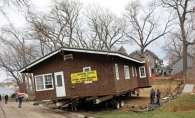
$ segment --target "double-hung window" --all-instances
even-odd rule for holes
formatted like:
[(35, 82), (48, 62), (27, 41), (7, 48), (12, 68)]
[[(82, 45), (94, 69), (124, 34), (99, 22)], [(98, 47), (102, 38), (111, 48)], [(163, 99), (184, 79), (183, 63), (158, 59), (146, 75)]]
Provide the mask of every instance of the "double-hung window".
[(124, 71), (125, 79), (130, 79), (129, 68), (128, 66), (124, 65)]
[(145, 66), (141, 66), (143, 67), (139, 67), (139, 70), (140, 78), (145, 78), (146, 77)]
[(52, 74), (45, 74), (43, 75), (39, 75), (35, 76), (36, 90), (37, 91), (49, 90), (53, 89), (53, 87)]

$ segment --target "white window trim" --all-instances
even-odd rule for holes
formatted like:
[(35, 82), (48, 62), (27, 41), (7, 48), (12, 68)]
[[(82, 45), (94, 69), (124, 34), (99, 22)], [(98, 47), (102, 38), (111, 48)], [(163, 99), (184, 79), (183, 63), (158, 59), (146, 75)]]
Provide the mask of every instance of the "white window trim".
[(132, 74), (134, 77), (134, 68), (132, 66)]
[[(49, 74), (36, 75), (35, 78), (35, 85), (36, 83), (35, 88), (36, 86), (36, 91), (42, 91), (55, 89), (54, 88), (53, 80), (52, 73), (47, 73)], [(46, 89), (45, 86), (45, 80), (44, 76), (47, 75), (51, 75), (52, 87), (53, 88), (50, 88)], [(37, 82), (36, 77), (38, 76), (42, 76), (43, 77), (43, 81), (44, 89), (37, 90)]]
[(89, 69), (89, 71), (91, 71), (91, 67), (83, 67), (83, 72), (86, 72), (85, 69)]
[[(140, 68), (139, 66), (139, 72), (140, 78), (145, 78), (146, 76), (145, 66), (141, 66)], [(144, 70), (144, 72), (145, 76), (141, 76), (141, 72), (140, 69), (143, 68)]]
[(129, 66), (125, 65), (124, 66), (124, 71), (125, 79), (130, 79)]
[(137, 77), (137, 71), (135, 66), (135, 74)]
[(151, 74), (151, 69), (149, 65), (149, 73), (150, 77), (152, 77)]
[(115, 69), (116, 75), (116, 79), (119, 80), (119, 75), (118, 66), (119, 65), (115, 64)]

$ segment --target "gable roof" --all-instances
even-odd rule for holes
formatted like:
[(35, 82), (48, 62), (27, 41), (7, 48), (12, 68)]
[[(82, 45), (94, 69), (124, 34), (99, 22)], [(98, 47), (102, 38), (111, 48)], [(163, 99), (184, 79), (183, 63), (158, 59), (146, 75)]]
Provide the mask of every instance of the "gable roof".
[[(179, 58), (170, 65), (173, 65), (181, 59), (184, 57), (182, 56)], [(187, 55), (187, 56), (193, 59), (195, 58), (191, 55), (189, 54), (188, 54)]]
[(141, 54), (139, 50), (136, 50), (129, 54), (130, 57), (133, 57), (136, 53), (140, 55), (141, 57)]
[(119, 52), (124, 54), (127, 55), (127, 53), (124, 47), (122, 45), (118, 51)]
[[(151, 56), (157, 59), (159, 59), (157, 55), (153, 52), (147, 49), (146, 49), (144, 53), (148, 52)], [(140, 50), (136, 50), (129, 54), (130, 57), (133, 57), (136, 53), (140, 55), (141, 57), (141, 53)]]
[(20, 73), (24, 72), (26, 69), (30, 68), (43, 61), (60, 52), (61, 50), (68, 51), (76, 52), (85, 53), (95, 54), (106, 55), (116, 56), (126, 59), (139, 63), (145, 63), (145, 61), (137, 60), (139, 59), (132, 58), (122, 53), (113, 51), (96, 50), (90, 49), (73, 48), (65, 47), (60, 47), (60, 48), (44, 56), (28, 65), (24, 67), (19, 70)]
[(159, 59), (157, 55), (153, 52), (147, 49), (146, 48), (145, 54), (147, 52), (153, 57), (157, 59)]

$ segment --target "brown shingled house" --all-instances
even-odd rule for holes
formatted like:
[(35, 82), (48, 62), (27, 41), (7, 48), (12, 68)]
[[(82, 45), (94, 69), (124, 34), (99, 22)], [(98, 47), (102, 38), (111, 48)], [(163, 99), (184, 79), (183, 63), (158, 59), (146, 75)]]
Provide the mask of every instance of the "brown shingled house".
[(86, 99), (93, 98), (99, 98), (103, 97), (114, 98), (115, 96), (119, 96), (123, 94), (127, 94), (132, 91), (136, 88), (147, 87), (151, 87), (152, 81), (151, 83), (150, 61), (146, 58), (141, 59), (143, 60), (138, 60), (118, 52), (106, 51), (72, 48), (62, 47), (39, 59), (25, 67), (19, 70), (22, 73), (33, 73), (34, 77), (35, 89), (35, 95), (37, 101), (45, 100), (70, 99), (74, 96), (78, 96), (78, 98)]

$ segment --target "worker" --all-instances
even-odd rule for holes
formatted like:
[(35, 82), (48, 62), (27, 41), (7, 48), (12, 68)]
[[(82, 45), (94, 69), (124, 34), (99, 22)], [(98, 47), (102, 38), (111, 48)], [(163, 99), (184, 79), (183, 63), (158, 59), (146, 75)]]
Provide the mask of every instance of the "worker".
[(77, 111), (78, 99), (77, 93), (76, 95), (72, 97), (72, 101), (71, 110), (73, 111)]
[(156, 104), (160, 105), (160, 99), (161, 93), (159, 89), (157, 89), (157, 93), (156, 98), (157, 96), (157, 100)]
[(153, 88), (152, 88), (150, 92), (150, 103), (153, 104), (154, 104), (155, 91)]
[(5, 98), (5, 104), (9, 103), (8, 102), (8, 95), (6, 93)]
[(18, 108), (21, 108), (22, 102), (23, 97), (20, 95), (19, 94), (18, 101), (19, 101)]

